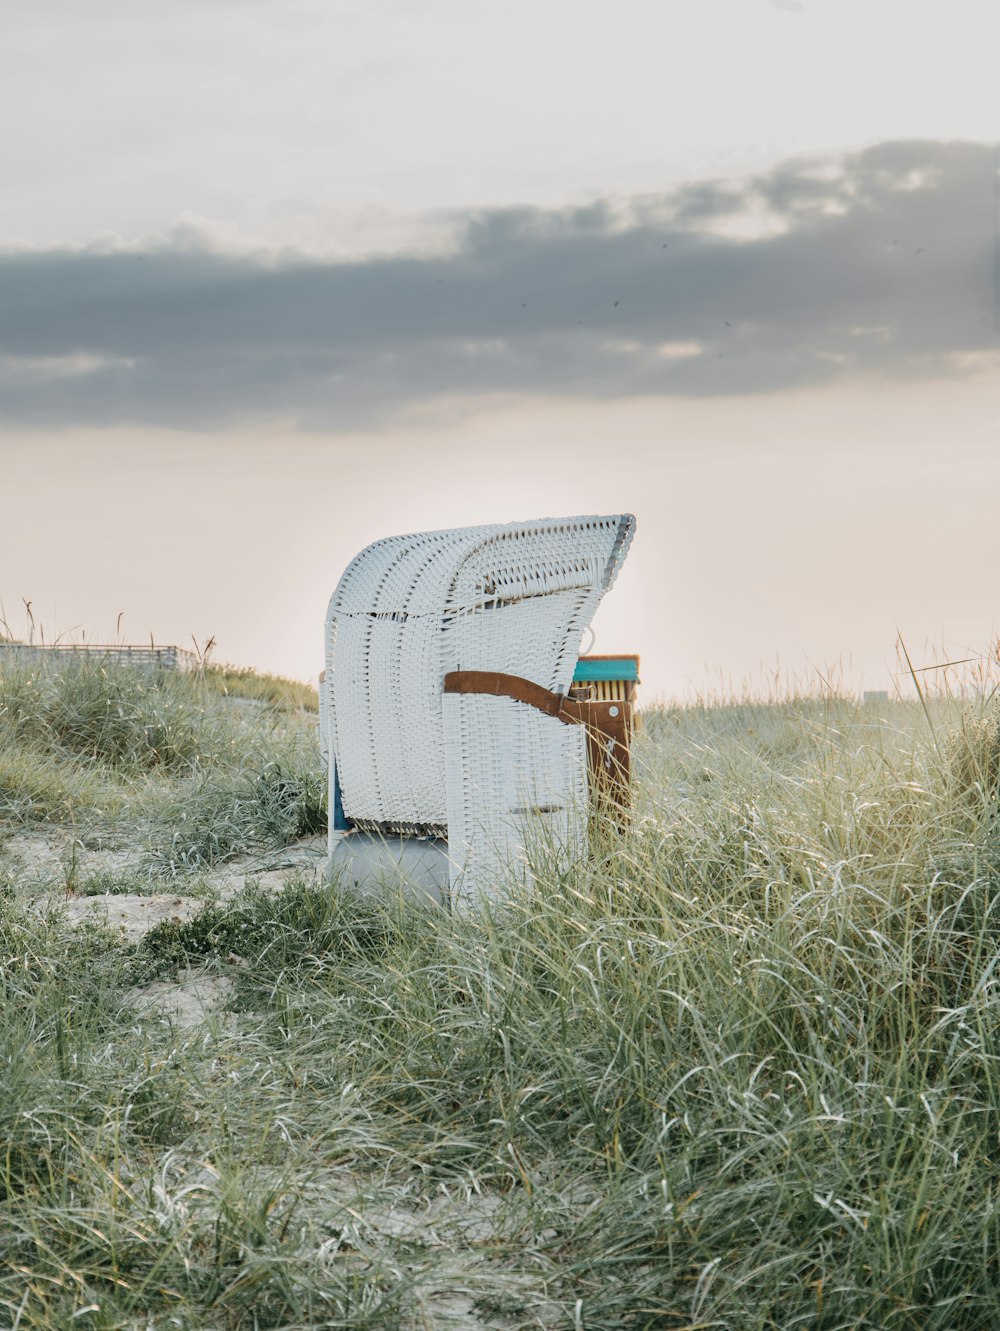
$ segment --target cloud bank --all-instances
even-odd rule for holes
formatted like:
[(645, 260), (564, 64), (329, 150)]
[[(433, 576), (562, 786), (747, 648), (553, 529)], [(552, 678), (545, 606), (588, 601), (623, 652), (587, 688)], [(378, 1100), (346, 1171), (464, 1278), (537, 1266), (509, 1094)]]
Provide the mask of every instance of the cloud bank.
[(74, 248), (0, 250), (0, 425), (38, 427), (135, 423), (185, 428), (221, 427), (275, 418), (318, 430), (373, 425), (434, 398), (499, 393), (618, 397), (645, 394), (705, 396), (793, 389), (864, 375), (905, 377), (968, 374), (997, 354), (995, 243), (997, 155), (992, 145), (895, 140), (833, 159), (795, 159), (742, 183), (696, 182), (665, 194), (553, 211), (525, 208), (484, 211), (457, 219), (453, 242), (443, 253), (378, 255), (354, 261), (286, 251), (248, 254), (181, 233), (144, 247), (109, 242)]

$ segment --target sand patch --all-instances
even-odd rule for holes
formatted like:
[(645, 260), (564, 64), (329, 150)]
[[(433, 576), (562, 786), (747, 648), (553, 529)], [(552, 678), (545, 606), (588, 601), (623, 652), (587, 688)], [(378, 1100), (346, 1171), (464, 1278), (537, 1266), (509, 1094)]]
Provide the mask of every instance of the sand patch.
[(130, 990), (126, 995), (126, 1002), (140, 1014), (164, 1017), (182, 1029), (192, 1029), (206, 1020), (211, 1014), (224, 1006), (232, 996), (235, 987), (232, 979), (199, 971), (187, 971), (176, 982), (160, 981)]
[(64, 904), (65, 916), (70, 923), (80, 924), (97, 919), (123, 931), (127, 939), (132, 942), (138, 941), (155, 926), (165, 921), (183, 923), (190, 919), (204, 907), (205, 901), (172, 893), (156, 893), (148, 895), (126, 894), (110, 894), (80, 897), (49, 898), (48, 905)]
[[(279, 850), (244, 857), (188, 875), (146, 877), (147, 867), (142, 847), (130, 846), (88, 850), (68, 832), (48, 830), (43, 832), (20, 832), (6, 839), (1, 850), (3, 862), (34, 908), (64, 908), (67, 921), (75, 925), (97, 918), (123, 930), (129, 941), (136, 941), (165, 920), (183, 924), (210, 900), (229, 901), (250, 884), (271, 892), (281, 892), (291, 877), (317, 878), (325, 864), (327, 849), (326, 835), (308, 837)], [(111, 891), (87, 891), (90, 883)], [(139, 889), (134, 891), (118, 891), (119, 886)]]
[(244, 856), (198, 875), (202, 880), (210, 884), (221, 900), (227, 901), (247, 885), (253, 884), (268, 890), (280, 891), (291, 875), (313, 877), (321, 873), (327, 857), (327, 836), (323, 833), (293, 843), (286, 847), (258, 856)]
[(124, 877), (138, 872), (142, 867), (143, 851), (139, 847), (115, 845), (89, 849), (70, 832), (48, 830), (44, 832), (19, 832), (5, 839), (2, 848), (4, 859), (21, 878), (45, 890), (58, 883), (64, 887), (74, 882), (84, 882), (93, 876)]

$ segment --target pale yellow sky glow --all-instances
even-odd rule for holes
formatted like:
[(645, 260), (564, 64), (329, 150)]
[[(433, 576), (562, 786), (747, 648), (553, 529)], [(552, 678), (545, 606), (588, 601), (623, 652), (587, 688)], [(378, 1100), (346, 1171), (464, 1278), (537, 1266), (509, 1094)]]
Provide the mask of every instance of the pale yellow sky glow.
[(309, 679), (321, 668), (321, 626), (326, 600), (349, 557), (377, 536), (454, 524), (581, 512), (632, 510), (639, 519), (633, 551), (596, 621), (597, 651), (640, 650), (647, 696), (676, 696), (764, 679), (775, 667), (804, 682), (834, 666), (849, 687), (892, 688), (896, 626), (919, 662), (987, 649), (997, 629), (995, 507), (1000, 488), (1000, 410), (994, 378), (896, 388), (868, 386), (717, 400), (582, 404), (571, 400), (489, 401), (452, 417), (443, 408), (404, 429), (335, 439), (274, 431), (223, 436), (127, 430), (0, 438), (6, 483), (0, 554), (8, 619), (23, 624), (19, 595), (31, 597), (37, 619), (50, 631), (86, 629), (90, 638), (113, 636), (119, 611), (127, 639), (187, 642), (217, 636), (219, 657)]

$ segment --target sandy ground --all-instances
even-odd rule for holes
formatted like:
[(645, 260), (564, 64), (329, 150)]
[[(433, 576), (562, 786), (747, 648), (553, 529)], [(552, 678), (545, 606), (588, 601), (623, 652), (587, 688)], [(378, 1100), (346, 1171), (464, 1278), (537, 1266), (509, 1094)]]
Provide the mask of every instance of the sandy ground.
[[(227, 977), (208, 974), (193, 968), (175, 982), (159, 981), (143, 987), (137, 987), (128, 992), (127, 999), (138, 1014), (165, 1018), (180, 1029), (188, 1030), (197, 1026), (224, 1007), (232, 996), (235, 986), (234, 981)], [(220, 1019), (225, 1022), (224, 1014)]]
[[(548, 1303), (540, 1274), (513, 1271), (490, 1254), (493, 1247), (506, 1241), (500, 1231), (501, 1199), (465, 1189), (439, 1188), (429, 1195), (418, 1188), (412, 1197), (390, 1201), (378, 1192), (358, 1191), (361, 1181), (346, 1171), (314, 1169), (295, 1185), (319, 1232), (331, 1233), (317, 1255), (334, 1262), (341, 1250), (402, 1244), (410, 1253), (416, 1306), (406, 1325), (473, 1331), (497, 1331), (516, 1322), (499, 1311), (505, 1301), (532, 1308), (541, 1325), (555, 1325), (559, 1311)], [(60, 830), (18, 832), (0, 844), (0, 873), (8, 875), (39, 910), (60, 912), (72, 924), (100, 918), (134, 942), (163, 920), (186, 921), (211, 900), (227, 900), (250, 881), (278, 892), (292, 875), (321, 874), (327, 855), (326, 835), (309, 838), (262, 857), (246, 857), (195, 875), (149, 881), (149, 892), (87, 894), (69, 889), (100, 876), (106, 881), (142, 877), (142, 851), (116, 843), (90, 849)], [(237, 967), (247, 964), (233, 955), (230, 975), (193, 966), (173, 977), (133, 988), (124, 996), (140, 1022), (168, 1023), (179, 1032), (194, 1032), (207, 1025), (220, 1040), (239, 1039), (240, 1017), (227, 1009), (236, 987)], [(212, 1213), (220, 1206), (220, 1177), (200, 1159), (182, 1164), (180, 1154), (172, 1151), (158, 1176), (130, 1179), (126, 1185), (145, 1196), (153, 1194), (171, 1216), (178, 1207)], [(481, 1312), (483, 1299), (495, 1302), (496, 1311)], [(283, 1174), (276, 1182), (287, 1188), (289, 1181)]]
[[(59, 912), (73, 924), (98, 919), (121, 931), (127, 940), (134, 943), (162, 921), (184, 922), (196, 915), (208, 899), (229, 900), (249, 881), (279, 892), (289, 877), (320, 873), (327, 854), (326, 835), (308, 838), (263, 857), (244, 857), (189, 878), (178, 877), (170, 890), (163, 890), (163, 880), (152, 880), (149, 892), (84, 894), (73, 890), (74, 882), (83, 886), (96, 876), (124, 879), (141, 871), (142, 852), (123, 847), (89, 849), (66, 833), (50, 830), (19, 833), (5, 840), (0, 851), (0, 867), (10, 872), (38, 910)], [(138, 1014), (167, 1019), (180, 1028), (189, 1030), (223, 1008), (231, 996), (234, 980), (192, 969), (173, 982), (163, 981), (130, 991), (129, 998)]]
[[(501, 1198), (463, 1187), (440, 1184), (428, 1192), (417, 1182), (412, 1195), (394, 1198), (346, 1170), (317, 1167), (300, 1179), (276, 1172), (276, 1189), (294, 1188), (318, 1233), (331, 1236), (317, 1250), (317, 1260), (338, 1261), (342, 1251), (403, 1247), (407, 1255), (402, 1260), (413, 1282), (414, 1306), (405, 1317), (406, 1326), (467, 1331), (498, 1331), (523, 1323), (523, 1309), (529, 1308), (538, 1326), (555, 1326), (561, 1311), (548, 1299), (542, 1270), (512, 1270), (509, 1261), (494, 1255), (511, 1244)], [(149, 881), (149, 892), (85, 894), (88, 880), (143, 882), (142, 851), (119, 842), (86, 847), (65, 832), (47, 829), (20, 832), (0, 843), (0, 876), (10, 877), (39, 910), (59, 912), (71, 924), (100, 918), (134, 943), (162, 920), (187, 921), (210, 900), (229, 900), (249, 881), (279, 893), (292, 875), (321, 875), (328, 855), (325, 833), (261, 857), (246, 857), (200, 873)], [(241, 1016), (228, 1009), (243, 960), (230, 956), (230, 973), (193, 967), (169, 978), (131, 988), (124, 997), (140, 1023), (167, 1023), (181, 1035), (203, 1031), (223, 1042), (240, 1039)], [(170, 1151), (152, 1175), (123, 1178), (123, 1185), (145, 1201), (152, 1195), (168, 1220), (180, 1210), (215, 1215), (223, 1204), (223, 1181), (201, 1158), (184, 1161), (182, 1152)], [(522, 1311), (506, 1315), (504, 1305)]]
[(245, 856), (212, 869), (174, 879), (176, 890), (163, 890), (164, 878), (150, 880), (150, 892), (92, 894), (74, 890), (74, 883), (83, 887), (95, 877), (122, 878), (142, 872), (142, 851), (130, 848), (88, 849), (69, 834), (50, 830), (18, 833), (6, 839), (0, 851), (0, 865), (14, 871), (19, 883), (40, 906), (53, 907), (65, 906), (71, 918), (83, 919), (93, 912), (106, 913), (111, 922), (121, 924), (130, 939), (138, 938), (160, 921), (174, 916), (185, 919), (209, 897), (228, 900), (251, 881), (279, 891), (290, 874), (318, 873), (327, 855), (326, 834), (305, 839), (265, 856)]
[[(363, 1181), (343, 1168), (318, 1166), (299, 1178), (278, 1167), (259, 1165), (253, 1169), (254, 1181), (278, 1195), (293, 1193), (316, 1235), (329, 1235), (314, 1252), (320, 1264), (342, 1261), (345, 1253), (372, 1251), (405, 1252), (400, 1260), (411, 1280), (415, 1305), (399, 1322), (414, 1331), (501, 1331), (512, 1324), (524, 1326), (523, 1315), (511, 1319), (501, 1310), (505, 1301), (531, 1309), (539, 1327), (560, 1325), (559, 1308), (547, 1299), (542, 1271), (514, 1270), (493, 1252), (510, 1244), (509, 1219), (505, 1219), (503, 1199), (454, 1183), (390, 1199), (376, 1181)], [(172, 1151), (155, 1175), (127, 1179), (126, 1186), (135, 1194), (152, 1198), (166, 1224), (195, 1218), (211, 1225), (224, 1203), (225, 1182), (206, 1160)], [(487, 1312), (477, 1307), (484, 1299), (496, 1302), (496, 1308)]]

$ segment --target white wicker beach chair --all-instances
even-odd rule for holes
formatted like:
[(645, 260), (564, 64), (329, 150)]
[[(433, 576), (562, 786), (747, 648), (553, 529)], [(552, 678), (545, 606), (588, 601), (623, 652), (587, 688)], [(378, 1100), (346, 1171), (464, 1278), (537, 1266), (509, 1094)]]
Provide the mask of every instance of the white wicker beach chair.
[(330, 865), (351, 854), (345, 825), (399, 847), (398, 838), (447, 838), (447, 870), (452, 895), (473, 898), (494, 892), (511, 873), (524, 874), (526, 847), (542, 842), (569, 856), (584, 848), (587, 824), (587, 732), (567, 697), (584, 632), (626, 554), (635, 527), (631, 514), (542, 520), (393, 537), (375, 542), (351, 561), (331, 599), (326, 622), (326, 666), (321, 687), (321, 735), (330, 760)]

